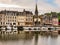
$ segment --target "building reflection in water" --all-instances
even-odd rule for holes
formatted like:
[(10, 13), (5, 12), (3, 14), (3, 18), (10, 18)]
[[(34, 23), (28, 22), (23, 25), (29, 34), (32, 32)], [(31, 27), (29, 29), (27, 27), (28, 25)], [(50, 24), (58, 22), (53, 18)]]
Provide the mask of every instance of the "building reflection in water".
[(39, 44), (38, 43), (38, 34), (33, 35), (35, 36), (35, 45)]
[[(0, 34), (0, 45), (60, 45), (60, 36), (48, 35), (50, 36), (45, 35), (35, 34), (34, 35), (31, 33), (22, 33), (20, 34), (15, 34), (11, 35), (7, 36), (9, 35), (5, 35), (1, 36)], [(5, 36), (5, 37), (4, 38), (4, 36)], [(3, 41), (2, 42), (2, 40), (3, 40)]]
[(17, 34), (18, 33), (14, 34), (16, 33), (12, 34), (0, 34), (0, 40), (18, 40), (22, 39), (27, 40), (31, 40), (33, 38), (33, 34), (31, 34), (27, 33), (29, 34), (25, 33)]
[(58, 36), (53, 35), (45, 36), (41, 36), (40, 34), (38, 41), (38, 45), (57, 45), (58, 40)]

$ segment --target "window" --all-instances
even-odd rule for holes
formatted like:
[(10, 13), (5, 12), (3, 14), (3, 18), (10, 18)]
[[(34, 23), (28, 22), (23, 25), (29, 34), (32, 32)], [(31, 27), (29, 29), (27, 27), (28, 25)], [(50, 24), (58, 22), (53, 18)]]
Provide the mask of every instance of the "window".
[(16, 17), (15, 18), (16, 20)]
[(19, 25), (20, 25), (19, 21), (18, 24)]
[(2, 21), (1, 24), (2, 26)]
[(16, 23), (13, 23), (13, 25), (16, 25)]
[(5, 22), (2, 23), (5, 24)]

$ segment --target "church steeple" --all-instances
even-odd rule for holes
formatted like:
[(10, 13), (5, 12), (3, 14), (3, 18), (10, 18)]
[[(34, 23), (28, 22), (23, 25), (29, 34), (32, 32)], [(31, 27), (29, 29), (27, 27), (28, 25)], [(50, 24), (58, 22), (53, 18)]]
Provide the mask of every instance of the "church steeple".
[(35, 7), (36, 5), (35, 10), (35, 14), (33, 18), (35, 19), (33, 20), (34, 22), (34, 26), (40, 26), (40, 17), (38, 16), (38, 12), (37, 1), (39, 0), (35, 0), (36, 2), (36, 3)]
[(35, 15), (39, 16), (38, 15), (38, 11), (37, 2), (36, 4), (35, 11)]

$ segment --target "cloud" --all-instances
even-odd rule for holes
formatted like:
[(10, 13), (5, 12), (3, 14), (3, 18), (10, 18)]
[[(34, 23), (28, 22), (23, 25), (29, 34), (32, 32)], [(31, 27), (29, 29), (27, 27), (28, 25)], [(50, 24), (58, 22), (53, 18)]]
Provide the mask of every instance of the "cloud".
[(12, 2), (12, 0), (0, 0), (0, 4), (1, 3), (11, 4)]
[(0, 3), (0, 7), (20, 7), (23, 8), (21, 6), (13, 5), (6, 4)]
[[(53, 11), (56, 12), (60, 12), (59, 8), (60, 10), (60, 0), (38, 0), (38, 6), (39, 14), (49, 12)], [(15, 0), (0, 0), (0, 3), (5, 4), (7, 4), (9, 7), (14, 5), (15, 7), (16, 5), (18, 9), (20, 7), (24, 9), (25, 7), (26, 10), (30, 10), (34, 12), (35, 10), (35, 2), (36, 4), (35, 0), (17, 0), (19, 1)]]
[(55, 2), (60, 8), (60, 0), (55, 0)]

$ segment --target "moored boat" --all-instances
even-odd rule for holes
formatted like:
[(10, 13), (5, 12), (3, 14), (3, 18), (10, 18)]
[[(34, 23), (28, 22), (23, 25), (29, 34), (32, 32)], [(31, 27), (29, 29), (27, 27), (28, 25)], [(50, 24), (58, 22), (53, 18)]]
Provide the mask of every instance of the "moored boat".
[(7, 32), (11, 32), (11, 26), (8, 25), (6, 28)]

